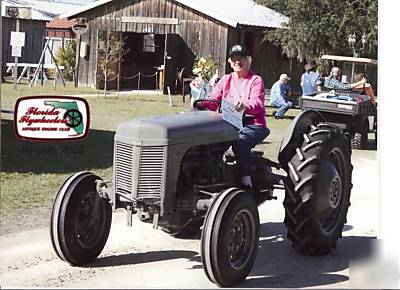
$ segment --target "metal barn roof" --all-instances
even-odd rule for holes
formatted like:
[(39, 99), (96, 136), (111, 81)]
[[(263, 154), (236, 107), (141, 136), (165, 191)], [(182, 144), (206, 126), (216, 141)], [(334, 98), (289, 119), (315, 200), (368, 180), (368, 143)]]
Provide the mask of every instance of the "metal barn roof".
[(237, 27), (237, 25), (245, 25), (265, 27), (276, 28), (280, 28), (284, 22), (288, 21), (288, 18), (273, 10), (262, 5), (257, 4), (252, 0), (175, 0), (178, 2), (193, 9), (203, 13), (212, 17), (233, 27)]
[[(287, 17), (273, 10), (262, 5), (257, 4), (252, 0), (176, 0), (172, 0), (218, 20), (231, 26), (236, 27), (239, 25), (245, 25), (274, 28), (280, 28), (284, 22), (288, 21)], [(94, 8), (113, 1), (114, 0), (99, 0), (62, 15), (61, 18), (71, 18), (74, 16)]]
[(32, 20), (38, 20), (51, 21), (55, 17), (59, 15), (78, 8), (92, 1), (93, 0), (30, 0), (2, 0), (1, 3), (2, 7), (1, 12), (3, 17), (7, 15), (5, 10), (6, 6), (31, 7), (32, 9)]

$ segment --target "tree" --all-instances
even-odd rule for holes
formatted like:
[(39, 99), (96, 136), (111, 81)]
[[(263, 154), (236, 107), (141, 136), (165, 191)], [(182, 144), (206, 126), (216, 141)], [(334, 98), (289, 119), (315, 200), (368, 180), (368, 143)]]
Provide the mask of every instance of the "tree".
[(99, 37), (100, 45), (97, 51), (100, 58), (99, 63), (100, 72), (104, 78), (104, 95), (106, 98), (107, 83), (112, 72), (112, 65), (121, 61), (123, 57), (129, 50), (124, 48), (125, 44), (125, 38), (121, 37), (110, 31), (106, 30), (107, 31), (99, 31)]
[(347, 41), (349, 34), (355, 33), (358, 41), (364, 32), (368, 41), (365, 49), (361, 55), (363, 56), (377, 58), (378, 34), (378, 0), (353, 0), (343, 1), (321, 0), (256, 0), (258, 3), (268, 7), (288, 17), (289, 21), (282, 28), (265, 31), (265, 38), (275, 44), (281, 46), (284, 54), (291, 58), (297, 57), (301, 61), (306, 58), (317, 58), (324, 54), (352, 55), (352, 51)]

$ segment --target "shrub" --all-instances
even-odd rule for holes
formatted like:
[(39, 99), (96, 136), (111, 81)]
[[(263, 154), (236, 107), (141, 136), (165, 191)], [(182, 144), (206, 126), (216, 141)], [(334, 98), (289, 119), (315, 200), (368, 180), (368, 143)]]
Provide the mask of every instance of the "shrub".
[(63, 75), (63, 77), (69, 80), (72, 80), (75, 72), (76, 58), (76, 42), (74, 41), (68, 41), (63, 48), (60, 48), (55, 57), (58, 65), (64, 66)]

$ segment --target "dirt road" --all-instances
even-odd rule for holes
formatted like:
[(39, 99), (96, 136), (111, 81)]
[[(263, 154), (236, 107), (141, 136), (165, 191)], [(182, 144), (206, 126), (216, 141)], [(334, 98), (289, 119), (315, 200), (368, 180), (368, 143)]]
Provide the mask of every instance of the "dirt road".
[[(0, 244), (0, 287), (38, 287), (123, 288), (217, 288), (208, 281), (203, 271), (199, 254), (200, 242), (199, 238), (181, 240), (173, 238), (159, 230), (154, 230), (151, 225), (140, 222), (135, 216), (132, 229), (126, 226), (126, 216), (124, 212), (118, 212), (113, 214), (113, 222), (109, 239), (100, 257), (92, 264), (86, 267), (72, 267), (58, 259), (51, 248), (48, 228), (23, 232), (2, 237)], [(257, 260), (250, 275), (240, 287), (257, 288), (298, 288), (302, 287), (325, 288), (348, 288), (355, 286), (349, 278), (352, 271), (351, 264), (373, 254), (378, 221), (378, 179), (376, 151), (353, 151), (353, 188), (350, 208), (342, 239), (338, 242), (337, 249), (332, 251), (329, 255), (320, 257), (310, 257), (302, 255), (293, 250), (287, 239), (283, 219), (284, 213), (282, 205), (283, 192), (276, 192), (278, 200), (265, 203), (259, 209), (261, 221), (261, 232)], [(365, 280), (356, 286), (371, 288), (370, 284)]]

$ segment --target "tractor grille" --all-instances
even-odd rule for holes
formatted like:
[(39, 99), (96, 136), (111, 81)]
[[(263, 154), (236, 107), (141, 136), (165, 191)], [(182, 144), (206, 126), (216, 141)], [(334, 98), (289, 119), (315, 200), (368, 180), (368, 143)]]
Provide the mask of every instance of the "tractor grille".
[(132, 194), (133, 170), (133, 145), (123, 143), (116, 141), (115, 146), (116, 147), (115, 152), (115, 187), (117, 193), (128, 194), (128, 195)]
[(165, 151), (165, 147), (142, 147), (141, 150), (139, 165), (138, 188), (137, 195), (143, 198), (160, 198), (162, 192), (163, 184), (163, 179)]

